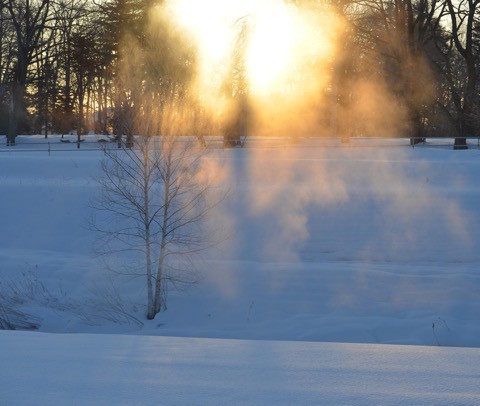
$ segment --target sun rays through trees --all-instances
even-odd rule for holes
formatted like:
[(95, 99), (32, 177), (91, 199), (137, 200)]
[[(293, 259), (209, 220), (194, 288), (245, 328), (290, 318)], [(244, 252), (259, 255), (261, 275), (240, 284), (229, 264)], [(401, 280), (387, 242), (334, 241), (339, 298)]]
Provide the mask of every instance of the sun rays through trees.
[(182, 133), (203, 138), (205, 134), (223, 135), (227, 144), (236, 145), (244, 134), (291, 137), (312, 136), (455, 136), (460, 138), (480, 135), (480, 121), (476, 112), (480, 103), (478, 73), (480, 62), (479, 9), (477, 0), (459, 3), (446, 0), (336, 1), (212, 0), (201, 2), (191, 0), (1, 0), (0, 10), (0, 133), (7, 134), (8, 145), (14, 145), (17, 134), (75, 133), (79, 137), (88, 132), (130, 137), (141, 132), (133, 119), (141, 114), (144, 105), (137, 99), (147, 91), (154, 96), (152, 103), (163, 103), (166, 97), (189, 102), (192, 125), (179, 129)]

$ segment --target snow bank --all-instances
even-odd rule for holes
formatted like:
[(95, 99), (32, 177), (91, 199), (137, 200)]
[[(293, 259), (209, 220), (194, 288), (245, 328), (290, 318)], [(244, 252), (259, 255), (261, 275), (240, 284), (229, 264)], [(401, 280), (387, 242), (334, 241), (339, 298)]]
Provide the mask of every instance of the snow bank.
[(69, 334), (62, 335), (0, 331), (2, 403), (10, 406), (31, 404), (40, 405), (64, 404), (75, 405), (281, 405), (345, 404), (366, 405), (378, 404), (411, 405), (475, 405), (480, 398), (480, 350), (405, 346), (346, 344), (336, 344), (198, 339), (134, 336)]

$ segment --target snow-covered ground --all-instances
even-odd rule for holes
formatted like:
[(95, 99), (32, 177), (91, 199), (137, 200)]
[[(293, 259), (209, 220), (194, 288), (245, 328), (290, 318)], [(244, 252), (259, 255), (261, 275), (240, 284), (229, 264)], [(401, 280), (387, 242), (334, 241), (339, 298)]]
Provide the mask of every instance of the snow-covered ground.
[(2, 351), (0, 373), (1, 403), (9, 406), (42, 405), (287, 405), (478, 405), (480, 398), (480, 353), (477, 349), (303, 342), (221, 340), (215, 339), (175, 338), (116, 335), (93, 335), (77, 334), (57, 335), (37, 333), (3, 332), (0, 337)]
[[(308, 139), (291, 146), (275, 144), (242, 149), (210, 151), (205, 163), (231, 190), (229, 196), (216, 210), (210, 222), (228, 238), (197, 261), (199, 282), (185, 291), (169, 293), (168, 310), (149, 322), (144, 321), (143, 280), (126, 278), (107, 271), (101, 259), (93, 257), (95, 237), (85, 225), (93, 210), (89, 204), (99, 189), (94, 180), (103, 153), (93, 144), (76, 145), (22, 136), (14, 148), (0, 147), (0, 211), (2, 218), (0, 232), (0, 292), (27, 313), (42, 333), (83, 333), (79, 335), (0, 332), (2, 394), (7, 387), (7, 404), (53, 404), (88, 387), (90, 393), (79, 395), (77, 405), (95, 400), (97, 404), (130, 404), (134, 393), (146, 405), (165, 395), (163, 404), (402, 404), (479, 404), (480, 350), (444, 347), (480, 347), (480, 151), (475, 147), (461, 152), (439, 143), (409, 148), (407, 140), (384, 140), (374, 145), (360, 141), (348, 145)], [(88, 335), (84, 333), (120, 333), (124, 335)], [(141, 382), (135, 389), (128, 377)], [(336, 344), (332, 343), (367, 343), (371, 345)]]

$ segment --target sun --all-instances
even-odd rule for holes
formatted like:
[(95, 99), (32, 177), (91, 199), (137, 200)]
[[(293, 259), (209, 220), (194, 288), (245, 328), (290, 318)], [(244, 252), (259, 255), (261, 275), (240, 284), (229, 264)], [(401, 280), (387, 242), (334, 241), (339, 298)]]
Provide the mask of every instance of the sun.
[(249, 44), (246, 55), (247, 71), (247, 75), (251, 88), (257, 92), (263, 93), (269, 90), (284, 79), (291, 69), (294, 62), (295, 47), (299, 28), (293, 11), (283, 3), (270, 1), (264, 3), (257, 9), (253, 19), (253, 27)]
[(171, 0), (168, 4), (173, 20), (189, 34), (198, 47), (200, 58), (200, 67), (204, 80), (211, 82), (214, 78), (227, 75), (231, 66), (232, 49), (237, 42), (238, 22), (243, 19), (248, 19), (249, 23), (247, 37), (242, 52), (245, 60), (244, 67), (250, 93), (263, 94), (287, 91), (292, 85), (298, 72), (303, 66), (310, 65), (319, 58), (324, 58), (331, 50), (331, 43), (322, 23), (311, 18), (309, 11), (294, 4), (279, 0)]

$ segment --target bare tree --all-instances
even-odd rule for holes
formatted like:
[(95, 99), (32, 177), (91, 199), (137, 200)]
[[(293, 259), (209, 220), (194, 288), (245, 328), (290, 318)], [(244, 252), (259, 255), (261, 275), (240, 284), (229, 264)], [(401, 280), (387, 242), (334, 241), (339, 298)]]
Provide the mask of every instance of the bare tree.
[(253, 22), (250, 14), (240, 18), (235, 22), (236, 36), (231, 59), (231, 72), (225, 84), (226, 95), (230, 102), (230, 108), (225, 118), (224, 139), (224, 146), (229, 147), (237, 146), (242, 144), (242, 137), (244, 138), (248, 130), (248, 96), (249, 92), (246, 74), (246, 52), (250, 39), (253, 26)]
[(106, 149), (102, 167), (102, 176), (99, 180), (102, 193), (94, 207), (104, 215), (94, 221), (94, 229), (100, 233), (102, 250), (104, 254), (128, 253), (125, 260), (128, 269), (127, 273), (145, 276), (146, 281), (147, 305), (147, 319), (153, 319), (157, 313), (166, 308), (166, 296), (169, 285), (177, 286), (195, 281), (189, 259), (195, 254), (209, 247), (213, 241), (205, 226), (206, 217), (221, 199), (220, 194), (212, 199), (213, 186), (206, 176), (200, 176), (202, 159), (205, 150), (196, 142), (171, 136), (140, 136), (135, 139), (133, 148)]
[(15, 34), (7, 11), (3, 2), (0, 2), (0, 131), (5, 134), (8, 130), (8, 97), (12, 78), (15, 49)]
[(476, 112), (479, 104), (478, 89), (479, 76), (478, 67), (478, 59), (480, 55), (480, 42), (478, 39), (478, 32), (480, 24), (479, 0), (471, 0), (459, 2), (453, 2), (450, 0), (446, 0), (448, 12), (451, 24), (451, 33), (456, 49), (463, 59), (466, 69), (466, 82), (461, 99), (464, 103), (460, 103), (460, 131), (462, 138), (456, 138), (455, 143), (455, 149), (467, 149), (466, 136), (478, 135), (480, 129), (478, 127), (478, 116)]
[(19, 123), (25, 113), (25, 96), (27, 84), (28, 68), (35, 58), (35, 54), (39, 49), (42, 44), (42, 34), (46, 28), (46, 24), (49, 14), (50, 0), (5, 0), (3, 4), (10, 16), (16, 37), (16, 60), (13, 75), (10, 118), (7, 140), (7, 145), (14, 145), (17, 134)]
[[(52, 55), (55, 62), (55, 74), (57, 78), (56, 88), (52, 93), (53, 104), (52, 125), (55, 130), (63, 134), (73, 129), (76, 125), (85, 123), (82, 108), (86, 84), (84, 79), (86, 68), (91, 63), (92, 55), (97, 49), (91, 45), (91, 39), (94, 24), (91, 15), (95, 15), (95, 9), (88, 0), (56, 0), (52, 5), (52, 11), (55, 27), (55, 35), (52, 45)], [(78, 108), (77, 120), (75, 120), (75, 100)], [(97, 24), (95, 31), (99, 31)]]
[[(377, 1), (363, 0), (353, 2), (349, 10), (356, 32), (354, 39), (360, 52), (361, 61), (369, 61), (363, 65), (364, 74), (378, 73), (384, 78), (387, 89), (401, 108), (405, 111), (405, 122), (399, 123), (400, 134), (405, 135), (410, 134), (412, 143), (416, 142), (425, 134), (425, 110), (429, 109), (435, 102), (432, 66), (432, 56), (430, 50), (434, 34), (438, 29), (438, 15), (441, 11), (441, 6), (437, 0), (395, 0)], [(350, 49), (346, 57), (354, 53)]]

